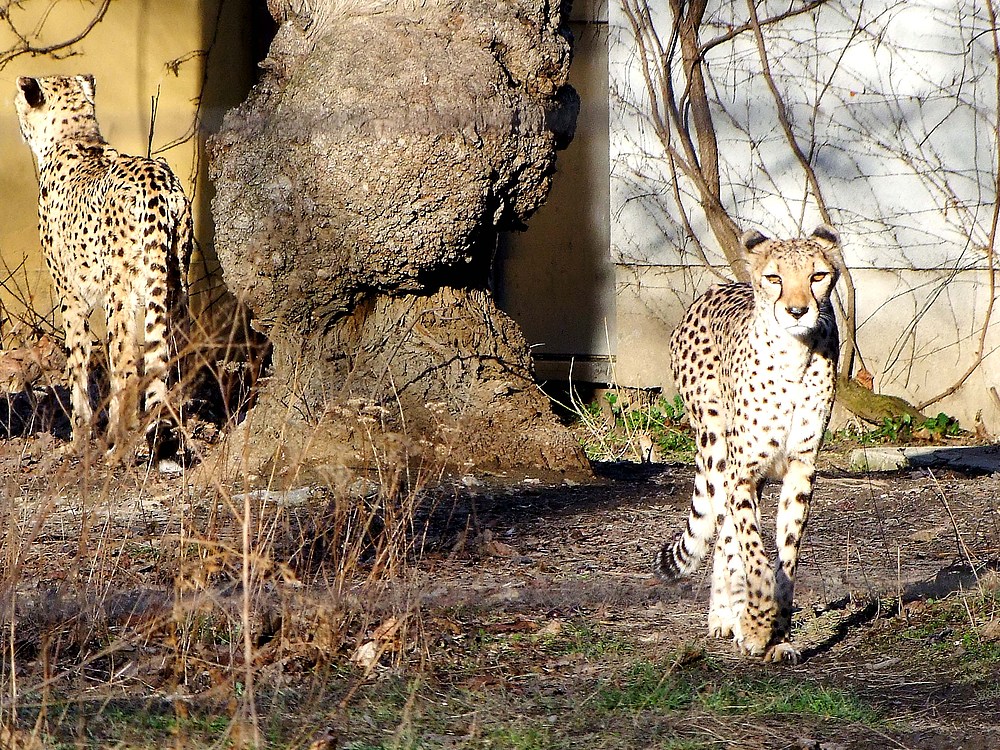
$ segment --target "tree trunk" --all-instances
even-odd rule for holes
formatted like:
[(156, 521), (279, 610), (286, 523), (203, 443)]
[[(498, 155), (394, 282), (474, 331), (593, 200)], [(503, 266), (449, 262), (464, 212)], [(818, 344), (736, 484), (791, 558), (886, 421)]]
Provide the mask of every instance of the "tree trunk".
[(282, 473), (326, 472), (393, 459), (465, 470), (531, 468), (579, 472), (587, 469), (581, 452), (532, 383), (527, 345), (514, 323), (495, 307), (486, 287), (497, 230), (519, 227), (547, 196), (557, 148), (570, 140), (579, 103), (566, 83), (570, 48), (560, 9), (541, 0), (429, 2), (414, 13), (411, 3), (382, 2), (366, 10), (342, 0), (268, 0), (273, 15), (283, 23), (263, 64), (266, 73), (245, 104), (230, 113), (212, 145), (217, 250), (228, 286), (249, 305), (258, 326), (274, 343), (273, 369), (247, 422), (228, 439), (227, 452), (244, 470)]

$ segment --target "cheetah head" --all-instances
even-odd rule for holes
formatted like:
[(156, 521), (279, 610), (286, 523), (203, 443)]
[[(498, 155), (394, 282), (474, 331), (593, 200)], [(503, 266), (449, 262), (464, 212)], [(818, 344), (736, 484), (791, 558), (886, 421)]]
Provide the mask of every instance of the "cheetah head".
[(39, 159), (56, 143), (65, 139), (99, 140), (100, 136), (95, 115), (95, 83), (92, 75), (58, 76), (38, 78), (18, 77), (15, 104), (22, 136)]
[(814, 331), (824, 318), (832, 315), (830, 297), (837, 281), (842, 263), (839, 235), (830, 227), (822, 224), (809, 238), (792, 240), (771, 240), (756, 231), (746, 232), (741, 239), (751, 272), (751, 280), (759, 309), (763, 308), (779, 329), (797, 338), (804, 338)]

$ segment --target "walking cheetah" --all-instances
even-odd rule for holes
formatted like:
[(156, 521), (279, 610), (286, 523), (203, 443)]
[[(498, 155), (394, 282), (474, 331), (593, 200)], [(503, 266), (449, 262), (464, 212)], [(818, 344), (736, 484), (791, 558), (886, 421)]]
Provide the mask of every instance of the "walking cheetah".
[[(794, 575), (814, 485), (816, 459), (829, 418), (835, 393), (838, 334), (830, 297), (841, 265), (839, 236), (824, 224), (807, 239), (769, 240), (756, 231), (742, 236), (752, 281), (715, 286), (693, 304), (669, 341), (674, 379), (688, 410), (697, 441), (696, 480), (686, 528), (674, 543), (666, 545), (656, 554), (654, 570), (666, 580), (692, 572), (704, 558), (717, 531), (708, 631), (713, 637), (732, 637), (745, 655), (762, 655), (767, 661), (798, 660), (799, 654), (789, 642)], [(778, 566), (773, 570), (761, 541), (759, 500), (767, 477), (783, 479), (776, 515)]]
[[(192, 246), (191, 207), (178, 180), (164, 161), (119, 154), (101, 135), (95, 113), (95, 84), (92, 75), (42, 77), (18, 77), (15, 101), (21, 133), (35, 156), (39, 175), (39, 221), (42, 250), (59, 300), (69, 355), (67, 369), (71, 385), (73, 449), (89, 439), (93, 413), (88, 394), (88, 370), (92, 345), (89, 317), (96, 306), (103, 305), (107, 322), (110, 393), (108, 441), (112, 460), (121, 458), (138, 426), (137, 413), (140, 388), (138, 354), (140, 335), (144, 342), (143, 365), (146, 437), (155, 456), (163, 457), (177, 448), (176, 424), (168, 413), (166, 381), (173, 337), (186, 315), (186, 279)], [(142, 331), (138, 331), (138, 316), (143, 318)]]

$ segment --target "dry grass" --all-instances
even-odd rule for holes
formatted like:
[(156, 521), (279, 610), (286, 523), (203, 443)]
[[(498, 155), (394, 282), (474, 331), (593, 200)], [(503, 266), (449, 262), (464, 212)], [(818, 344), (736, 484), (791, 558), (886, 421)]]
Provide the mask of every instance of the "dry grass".
[[(146, 464), (107, 466), (99, 443), (80, 456), (62, 455), (60, 440), (36, 429), (62, 420), (61, 433), (67, 437), (65, 389), (45, 383), (44, 418), (38, 418), (41, 383), (29, 384), (20, 433), (0, 447), (1, 511), (6, 522), (0, 569), (0, 608), (3, 636), (0, 651), (0, 719), (5, 747), (44, 747), (63, 743), (101, 746), (110, 741), (144, 745), (148, 733), (192, 746), (219, 744), (305, 746), (320, 726), (293, 716), (285, 726), (281, 689), (293, 682), (302, 691), (327, 691), (320, 683), (341, 669), (360, 670), (355, 678), (422, 658), (420, 618), (408, 567), (423, 542), (418, 516), (435, 510), (422, 496), (422, 481), (399, 466), (372, 466), (372, 479), (360, 474), (347, 484), (284, 492), (266, 484), (212, 480), (194, 486), (187, 471), (178, 478), (165, 477)], [(263, 351), (246, 343), (246, 328), (213, 326), (211, 314), (191, 331), (178, 366), (192, 376), (175, 390), (192, 395), (176, 418), (184, 423), (194, 460), (246, 409)], [(323, 715), (331, 706), (319, 698), (305, 713)], [(232, 321), (231, 310), (214, 317)]]

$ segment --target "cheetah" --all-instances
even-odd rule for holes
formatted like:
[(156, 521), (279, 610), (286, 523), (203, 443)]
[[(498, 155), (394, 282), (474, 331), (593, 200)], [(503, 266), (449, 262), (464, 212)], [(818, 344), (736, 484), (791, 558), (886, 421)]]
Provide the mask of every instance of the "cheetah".
[[(21, 133), (36, 158), (39, 182), (38, 210), (41, 245), (60, 306), (68, 352), (67, 373), (71, 386), (72, 424), (71, 449), (78, 450), (91, 436), (93, 413), (88, 390), (88, 373), (92, 344), (89, 316), (100, 305), (106, 314), (110, 393), (108, 417), (108, 457), (116, 460), (122, 458), (138, 428), (139, 392), (144, 384), (143, 420), (152, 455), (162, 457), (176, 452), (179, 439), (167, 402), (167, 378), (172, 346), (184, 325), (187, 308), (187, 274), (193, 243), (191, 209), (180, 182), (164, 161), (121, 154), (102, 137), (95, 114), (95, 80), (89, 75), (18, 78), (15, 102)], [(141, 383), (138, 372), (140, 336), (143, 341)]]
[[(822, 225), (807, 239), (772, 240), (753, 230), (741, 238), (752, 282), (714, 286), (692, 305), (670, 339), (673, 376), (687, 408), (697, 443), (695, 486), (686, 526), (675, 542), (663, 546), (655, 557), (654, 572), (667, 581), (691, 572), (701, 563), (716, 535), (708, 624), (711, 637), (732, 637), (743, 655), (763, 657), (767, 661), (799, 661), (800, 655), (789, 641), (795, 570), (815, 482), (815, 464), (834, 401), (839, 340), (831, 298), (842, 264), (839, 236), (831, 227)], [(776, 515), (778, 561), (773, 569), (762, 544), (759, 503), (766, 478), (783, 480)]]

